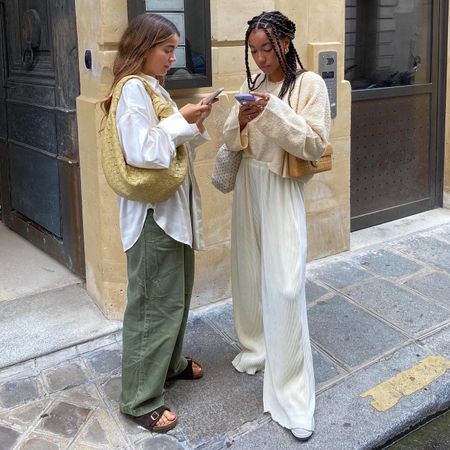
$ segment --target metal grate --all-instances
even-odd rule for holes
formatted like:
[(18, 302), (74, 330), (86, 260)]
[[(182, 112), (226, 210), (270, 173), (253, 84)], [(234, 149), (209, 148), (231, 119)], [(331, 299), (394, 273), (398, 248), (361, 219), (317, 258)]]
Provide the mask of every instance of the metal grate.
[(356, 217), (373, 212), (395, 207), (423, 199), (429, 196), (429, 158), (431, 97), (428, 93), (397, 98), (366, 100), (353, 102), (352, 111), (351, 201), (352, 217)]

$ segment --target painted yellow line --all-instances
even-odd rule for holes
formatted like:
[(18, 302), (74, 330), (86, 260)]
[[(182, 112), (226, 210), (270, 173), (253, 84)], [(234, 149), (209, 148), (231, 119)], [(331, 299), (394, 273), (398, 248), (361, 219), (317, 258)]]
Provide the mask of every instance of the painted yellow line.
[(450, 367), (450, 360), (440, 355), (430, 356), (426, 358), (418, 364), (400, 373), (394, 377), (359, 395), (363, 397), (373, 396), (373, 400), (370, 404), (377, 410), (383, 412), (395, 406), (402, 397), (409, 395), (425, 387), (444, 374)]

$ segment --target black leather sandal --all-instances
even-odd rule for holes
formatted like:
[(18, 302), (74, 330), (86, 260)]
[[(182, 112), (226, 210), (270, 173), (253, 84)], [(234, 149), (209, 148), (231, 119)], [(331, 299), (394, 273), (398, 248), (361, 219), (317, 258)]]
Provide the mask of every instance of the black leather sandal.
[[(198, 379), (203, 377), (203, 369), (201, 365), (190, 357), (186, 357), (188, 364), (186, 368), (180, 373), (177, 375), (173, 377), (167, 378), (170, 380), (174, 380), (178, 379), (185, 380), (191, 380)], [(202, 371), (199, 375), (195, 375), (192, 366), (194, 362), (197, 366), (199, 366)]]
[(146, 414), (139, 416), (132, 416), (128, 414), (124, 414), (130, 419), (151, 432), (162, 433), (166, 432), (174, 428), (177, 424), (177, 418), (163, 425), (156, 426), (156, 424), (160, 419), (163, 415), (165, 411), (170, 411), (170, 408), (163, 404), (162, 406)]

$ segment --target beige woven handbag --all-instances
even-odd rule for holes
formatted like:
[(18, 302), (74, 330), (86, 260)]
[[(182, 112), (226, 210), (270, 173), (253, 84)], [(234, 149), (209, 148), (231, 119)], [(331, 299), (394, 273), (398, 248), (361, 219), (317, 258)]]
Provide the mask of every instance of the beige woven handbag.
[(234, 189), (236, 178), (242, 159), (243, 151), (229, 151), (224, 143), (220, 148), (217, 153), (214, 167), (211, 180), (213, 185), (220, 191), (223, 193), (229, 193)]
[[(287, 152), (284, 152), (283, 165), (287, 170), (288, 177), (301, 177), (332, 170), (332, 157), (333, 151), (332, 146), (328, 143), (321, 158), (315, 161), (310, 161), (301, 159)], [(302, 73), (300, 83), (300, 91), (303, 81), (303, 75)], [(295, 111), (298, 111), (298, 103), (300, 98), (299, 94)]]
[(130, 79), (135, 78), (141, 80), (151, 98), (156, 115), (160, 121), (174, 113), (173, 105), (162, 100), (156, 93), (145, 79), (135, 75), (131, 75), (120, 80), (113, 92), (111, 105), (102, 134), (102, 164), (105, 177), (110, 187), (119, 195), (125, 198), (146, 203), (157, 203), (166, 200), (175, 193), (185, 178), (188, 170), (188, 159), (186, 149), (180, 145), (168, 169), (151, 169), (139, 168), (126, 164), (120, 143), (116, 122), (116, 110), (124, 84)]

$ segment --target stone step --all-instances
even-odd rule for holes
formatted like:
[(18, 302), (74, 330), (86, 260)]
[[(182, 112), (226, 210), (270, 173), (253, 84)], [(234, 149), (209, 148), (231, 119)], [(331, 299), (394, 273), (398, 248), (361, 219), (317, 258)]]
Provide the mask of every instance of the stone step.
[(61, 288), (46, 291), (36, 295), (0, 302), (0, 345), (2, 349), (0, 353), (0, 369), (5, 367), (72, 346), (115, 332), (121, 328), (121, 322), (106, 319), (90, 298), (81, 284), (77, 283)]

